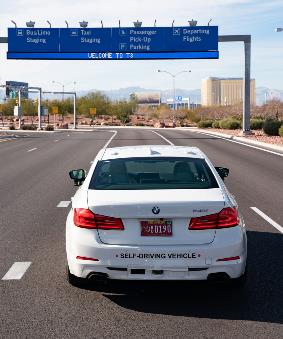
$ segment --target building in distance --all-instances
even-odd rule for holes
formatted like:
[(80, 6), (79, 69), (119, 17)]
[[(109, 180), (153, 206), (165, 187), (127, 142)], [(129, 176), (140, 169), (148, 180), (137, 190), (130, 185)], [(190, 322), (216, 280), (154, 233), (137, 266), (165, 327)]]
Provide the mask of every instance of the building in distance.
[[(193, 110), (201, 106), (201, 105), (192, 101), (191, 101), (189, 97), (176, 97), (175, 104), (176, 111), (177, 110), (183, 110), (181, 109)], [(174, 109), (174, 102), (173, 98), (170, 98), (166, 100), (167, 105), (170, 109)]]
[(132, 94), (131, 93), (131, 98), (133, 98), (136, 100), (139, 107), (155, 107), (160, 106), (161, 102), (161, 93), (159, 92), (136, 92)]
[[(202, 106), (229, 106), (238, 104), (243, 102), (243, 84), (244, 86), (243, 78), (224, 78), (211, 77), (202, 80), (201, 95), (201, 100)], [(256, 105), (255, 79), (251, 79), (250, 85), (251, 93), (250, 97), (251, 99), (251, 105)]]

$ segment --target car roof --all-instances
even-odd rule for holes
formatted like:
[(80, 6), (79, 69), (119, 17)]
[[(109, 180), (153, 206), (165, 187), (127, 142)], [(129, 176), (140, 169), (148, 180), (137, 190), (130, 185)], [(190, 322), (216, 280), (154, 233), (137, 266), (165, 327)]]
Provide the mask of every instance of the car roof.
[(106, 148), (100, 160), (138, 157), (175, 157), (198, 158), (205, 158), (205, 156), (199, 148), (193, 147), (182, 146), (164, 145), (145, 145), (141, 146), (127, 146), (110, 148)]

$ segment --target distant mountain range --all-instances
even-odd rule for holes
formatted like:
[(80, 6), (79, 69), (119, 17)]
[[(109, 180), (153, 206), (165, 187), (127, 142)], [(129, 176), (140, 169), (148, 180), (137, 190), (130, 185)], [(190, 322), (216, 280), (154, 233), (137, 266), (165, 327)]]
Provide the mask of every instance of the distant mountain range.
[[(138, 92), (161, 92), (162, 103), (173, 96), (172, 89), (163, 90), (149, 89), (144, 88), (140, 87), (128, 87), (126, 88), (122, 88), (115, 90), (99, 90), (103, 93), (108, 96), (112, 100), (116, 100), (129, 99), (131, 93)], [(272, 89), (265, 87), (256, 87), (256, 97), (257, 105), (261, 105), (267, 101), (273, 99), (279, 99), (283, 100), (283, 90)], [(182, 89), (176, 89), (176, 95), (181, 96), (185, 98), (189, 97), (191, 102), (196, 103), (201, 103), (201, 90), (199, 89), (190, 90)], [(78, 96), (83, 96), (90, 92), (97, 91), (94, 89), (83, 91), (78, 91)], [(4, 100), (5, 94), (5, 90), (0, 89), (0, 101)], [(49, 99), (53, 98), (52, 94), (51, 96), (45, 96)]]

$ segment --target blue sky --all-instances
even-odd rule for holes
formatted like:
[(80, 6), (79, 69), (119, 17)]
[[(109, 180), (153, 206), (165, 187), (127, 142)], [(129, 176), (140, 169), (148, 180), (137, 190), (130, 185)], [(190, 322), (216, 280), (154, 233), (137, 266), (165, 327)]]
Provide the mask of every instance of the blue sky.
[[(36, 27), (47, 27), (46, 20), (50, 20), (54, 27), (65, 27), (64, 20), (68, 20), (72, 27), (78, 26), (78, 21), (84, 20), (88, 21), (90, 27), (99, 27), (101, 18), (105, 26), (112, 27), (117, 26), (119, 18), (123, 26), (131, 26), (133, 21), (138, 19), (143, 21), (143, 26), (152, 26), (155, 19), (160, 26), (170, 26), (174, 18), (176, 25), (186, 25), (188, 20), (193, 18), (197, 20), (200, 25), (205, 25), (212, 17), (212, 24), (218, 25), (220, 34), (252, 34), (252, 77), (256, 79), (256, 87), (263, 86), (275, 89), (283, 89), (283, 33), (275, 33), (274, 28), (283, 26), (283, 0), (272, 0), (268, 1), (254, 0), (153, 0), (85, 0), (80, 2), (72, 0), (51, 0), (47, 1), (29, 0), (16, 0), (9, 2), (5, 1), (1, 4), (0, 23), (0, 36), (7, 36), (7, 27), (12, 27), (10, 20), (15, 20), (19, 27), (24, 26), (26, 21), (32, 20), (36, 21)], [(52, 80), (66, 83), (76, 81), (78, 89), (114, 89), (131, 86), (139, 86), (147, 88), (160, 89), (171, 88), (171, 79), (165, 74), (157, 73), (157, 69), (165, 69), (173, 73), (186, 69), (191, 69), (192, 73), (182, 74), (177, 80), (177, 87), (188, 89), (200, 88), (202, 79), (210, 76), (233, 77), (241, 77), (243, 73), (243, 45), (239, 43), (221, 43), (219, 47), (220, 53), (220, 60), (132, 61), (128, 62), (108, 61), (22, 61), (6, 60), (7, 45), (0, 45), (0, 83), (10, 80), (26, 81), (35, 86), (41, 86), (45, 89), (55, 89)]]

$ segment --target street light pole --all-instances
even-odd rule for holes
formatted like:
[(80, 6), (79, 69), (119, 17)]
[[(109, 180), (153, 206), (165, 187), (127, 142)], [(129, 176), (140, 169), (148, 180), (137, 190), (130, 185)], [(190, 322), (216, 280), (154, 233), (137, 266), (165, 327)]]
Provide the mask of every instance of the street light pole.
[(72, 84), (74, 85), (74, 92), (75, 90), (76, 81), (72, 81), (66, 84), (67, 83), (62, 83), (58, 81), (54, 81), (53, 79), (52, 83), (54, 84), (56, 83), (62, 86), (62, 100), (64, 101), (65, 90), (65, 86), (69, 86), (67, 85)]
[(176, 82), (175, 80), (177, 76), (183, 73), (189, 73), (192, 71), (190, 70), (184, 70), (179, 72), (175, 74), (172, 74), (172, 73), (165, 70), (158, 70), (159, 73), (165, 73), (169, 74), (172, 78), (173, 82), (173, 125), (175, 125), (176, 113), (177, 109), (176, 104)]

